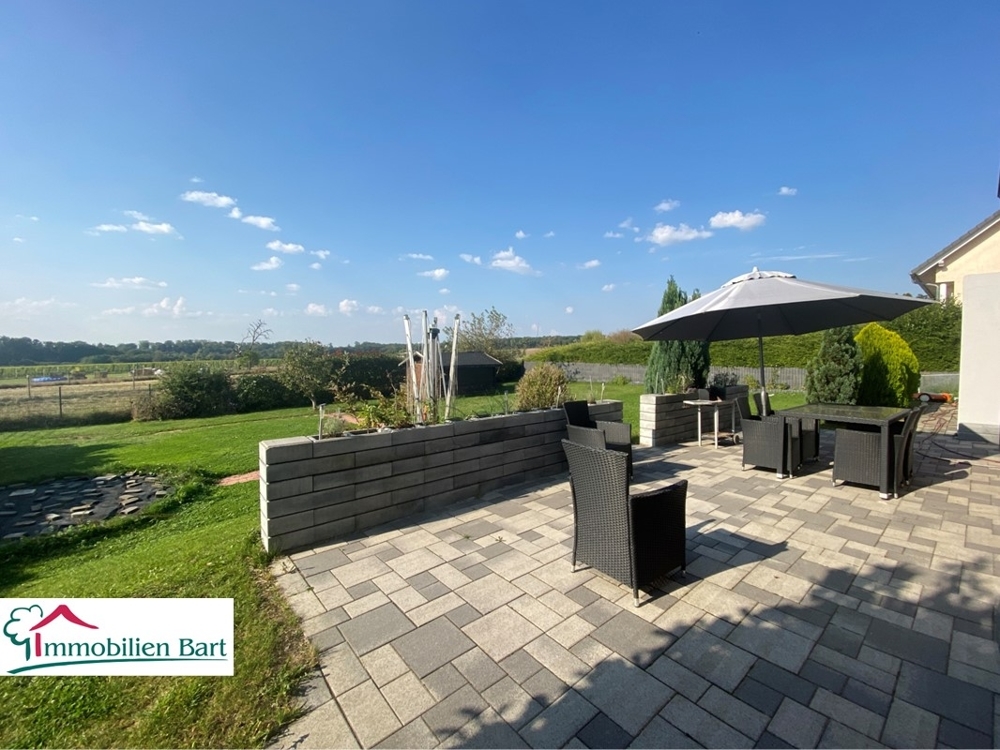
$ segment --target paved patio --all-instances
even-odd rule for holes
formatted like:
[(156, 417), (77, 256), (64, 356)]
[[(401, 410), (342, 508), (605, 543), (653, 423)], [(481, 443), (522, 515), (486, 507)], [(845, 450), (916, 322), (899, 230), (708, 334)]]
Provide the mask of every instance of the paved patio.
[(687, 579), (667, 579), (633, 608), (631, 591), (589, 570), (571, 571), (572, 515), (567, 477), (519, 486), (440, 513), (414, 516), (360, 536), (275, 561), (276, 578), (320, 654), (320, 668), (302, 689), (308, 713), (288, 728), (273, 747), (995, 747), (1000, 746), (1000, 460), (996, 447), (954, 439), (953, 409), (942, 409), (921, 421), (914, 484), (900, 499), (882, 501), (873, 487), (831, 486), (832, 435), (824, 433), (820, 460), (795, 478), (779, 480), (769, 470), (740, 468), (741, 448), (686, 445), (635, 451), (638, 489), (689, 479)]

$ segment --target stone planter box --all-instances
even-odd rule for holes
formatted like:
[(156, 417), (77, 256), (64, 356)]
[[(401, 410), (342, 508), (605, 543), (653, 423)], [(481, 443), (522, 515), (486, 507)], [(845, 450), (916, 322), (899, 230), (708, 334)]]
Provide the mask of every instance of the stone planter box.
[[(290, 552), (421, 511), (444, 507), (456, 502), (476, 498), (496, 489), (566, 471), (567, 466), (560, 442), (566, 435), (564, 411), (560, 408), (478, 419), (379, 433), (323, 439), (304, 437), (262, 441), (259, 446), (261, 534), (267, 552)], [(590, 406), (593, 419), (622, 421), (622, 402), (604, 402)]]
[[(683, 401), (697, 398), (696, 394), (642, 394), (640, 398), (639, 444), (643, 446), (659, 446), (697, 440), (697, 408), (685, 405)], [(714, 428), (714, 409), (702, 408), (702, 435), (712, 435)], [(734, 405), (725, 405), (720, 408), (720, 430), (728, 430), (732, 422)], [(726, 387), (726, 398), (730, 398), (748, 393), (747, 385)], [(740, 423), (738, 412), (736, 418), (737, 431)]]

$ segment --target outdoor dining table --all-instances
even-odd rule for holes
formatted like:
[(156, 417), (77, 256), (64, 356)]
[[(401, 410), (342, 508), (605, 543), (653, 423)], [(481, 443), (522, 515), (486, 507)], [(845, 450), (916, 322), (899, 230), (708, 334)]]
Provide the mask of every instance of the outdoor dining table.
[(731, 411), (732, 423), (732, 430), (731, 434), (735, 437), (736, 433), (735, 418), (735, 399), (693, 399), (682, 402), (686, 405), (696, 406), (698, 410), (697, 423), (697, 429), (698, 445), (701, 446), (702, 442), (701, 411), (703, 406), (714, 406), (714, 446), (718, 448), (720, 421), (719, 410), (722, 405), (728, 404), (733, 407)]
[(777, 411), (774, 415), (785, 420), (808, 418), (851, 425), (878, 426), (881, 435), (879, 457), (879, 493), (881, 499), (888, 499), (892, 482), (890, 475), (892, 468), (891, 462), (892, 446), (891, 427), (893, 423), (903, 421), (911, 411), (907, 408), (880, 406), (865, 406), (842, 404), (812, 403)]

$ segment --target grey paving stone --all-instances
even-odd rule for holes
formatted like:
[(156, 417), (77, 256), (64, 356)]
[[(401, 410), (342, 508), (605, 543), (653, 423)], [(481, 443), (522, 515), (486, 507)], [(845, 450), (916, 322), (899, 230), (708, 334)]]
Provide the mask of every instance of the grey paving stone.
[(699, 706), (724, 721), (731, 726), (756, 741), (765, 730), (772, 717), (760, 711), (713, 685), (698, 702)]
[(813, 646), (813, 641), (773, 624), (752, 616), (747, 616), (727, 638), (729, 642), (747, 651), (793, 672), (797, 672), (805, 662)]
[(733, 694), (737, 698), (763, 713), (769, 716), (773, 716), (785, 697), (783, 694), (747, 676)]
[(513, 679), (520, 685), (544, 667), (532, 656), (522, 649), (519, 649), (502, 660), (499, 664)]
[(554, 674), (568, 684), (574, 684), (590, 671), (590, 667), (549, 636), (543, 634), (525, 646), (525, 650)]
[(628, 748), (634, 737), (606, 715), (599, 713), (580, 730), (576, 736), (587, 748), (598, 748), (619, 749)]
[(629, 746), (630, 748), (643, 749), (670, 748), (702, 748), (703, 746), (688, 735), (659, 716), (655, 716)]
[(648, 673), (675, 691), (680, 693), (693, 702), (697, 702), (712, 684), (706, 680), (668, 656), (664, 655), (657, 659), (648, 669)]
[(543, 708), (541, 704), (533, 698), (511, 678), (507, 676), (484, 691), (482, 695), (492, 708), (508, 723), (516, 730), (535, 717)]
[(933, 747), (936, 743), (940, 717), (934, 713), (896, 698), (892, 702), (880, 740), (889, 747), (905, 748)]
[(441, 700), (464, 686), (468, 684), (464, 678), (452, 664), (446, 664), (423, 679), (423, 684), (437, 700)]
[(447, 618), (440, 617), (420, 627), (410, 631), (393, 641), (393, 646), (403, 660), (416, 675), (422, 678), (473, 648), (475, 644)]
[(891, 693), (895, 688), (897, 676), (824, 647), (817, 644), (810, 657), (817, 662), (848, 676), (855, 677), (865, 683), (882, 691)]
[(329, 571), (351, 563), (351, 559), (339, 549), (333, 549), (320, 553), (300, 558), (295, 562), (296, 566), (303, 576), (309, 577), (321, 572)]
[(668, 655), (699, 675), (729, 691), (735, 690), (757, 659), (745, 651), (695, 626), (683, 635), (670, 649)]
[(942, 719), (938, 733), (938, 743), (956, 748), (984, 748), (988, 749), (992, 747), (992, 741), (989, 735), (969, 728), (947, 719)]
[(389, 603), (364, 613), (340, 625), (340, 630), (344, 637), (358, 655), (363, 655), (414, 629), (414, 625), (399, 609), (395, 604)]
[(306, 714), (291, 724), (272, 744), (271, 748), (342, 748), (360, 748), (361, 746), (349, 725), (336, 701), (331, 700)]
[[(383, 748), (395, 750), (434, 748), (438, 745), (438, 739), (427, 726), (422, 719), (418, 718), (403, 727), (376, 745), (377, 748)], [(328, 747), (337, 747), (337, 745), (329, 745)]]
[(341, 694), (369, 679), (368, 674), (364, 667), (347, 644), (342, 644), (327, 651), (320, 656), (320, 667), (334, 696)]
[(541, 630), (519, 614), (508, 607), (503, 606), (466, 625), (462, 630), (486, 653), (495, 661), (500, 662), (542, 634)]
[(648, 721), (664, 706), (675, 692), (646, 672), (620, 656), (614, 655), (602, 662), (593, 670), (574, 685), (574, 689), (632, 736), (638, 734)]
[[(595, 626), (599, 627), (617, 615), (624, 611), (615, 604), (604, 599), (598, 599), (583, 605), (585, 607), (577, 613), (577, 616)], [(581, 589), (591, 590), (586, 587), (579, 587), (573, 591)], [(581, 604), (578, 599), (573, 600)]]
[(527, 744), (492, 708), (487, 708), (477, 717), (471, 720), (455, 733), (441, 743), (440, 748), (494, 748), (501, 750), (508, 748), (528, 748)]
[(983, 638), (963, 632), (954, 632), (952, 639), (950, 657), (955, 660), (995, 674), (1000, 673), (1000, 647), (995, 640)]
[(506, 672), (502, 669), (488, 656), (480, 649), (476, 647), (471, 649), (454, 659), (452, 663), (473, 687), (481, 692), (506, 676)]
[(323, 631), (313, 634), (309, 639), (317, 651), (321, 653), (344, 642), (344, 637), (338, 627), (332, 627)]
[(547, 748), (562, 747), (588, 723), (597, 713), (597, 709), (578, 693), (573, 690), (569, 690), (557, 700), (542, 711), (539, 715), (520, 730), (519, 734), (532, 748)]
[(754, 747), (759, 749), (790, 750), (795, 747), (769, 732), (765, 731), (758, 740)]
[(939, 672), (946, 672), (948, 659), (948, 644), (936, 638), (878, 619), (874, 619), (865, 637), (865, 644), (871, 647)]
[(470, 623), (480, 618), (482, 615), (470, 605), (466, 604), (462, 605), (446, 613), (446, 617), (454, 624), (461, 629)]
[(845, 748), (880, 748), (885, 747), (881, 743), (835, 720), (830, 719), (817, 747), (838, 749)]
[(369, 580), (370, 581), (365, 581), (345, 589), (352, 600), (357, 600), (374, 593), (379, 590), (375, 583)]
[(864, 707), (884, 717), (887, 716), (892, 702), (892, 697), (851, 677), (843, 689), (837, 692), (844, 698), (856, 704)]
[(435, 699), (416, 676), (408, 671), (381, 687), (382, 694), (402, 724), (410, 722), (435, 704)]
[(589, 636), (643, 668), (648, 667), (673, 643), (674, 637), (651, 623), (629, 612), (622, 611), (593, 631)]
[[(605, 602), (598, 594), (588, 587), (584, 586), (579, 586), (566, 593), (566, 596), (580, 605), (585, 608), (594, 603)], [(601, 623), (592, 623), (596, 625)]]
[(816, 693), (809, 707), (816, 711), (858, 731), (871, 738), (879, 738), (884, 725), (884, 717), (841, 696), (836, 695), (821, 687)]
[(660, 714), (664, 719), (695, 739), (705, 747), (716, 748), (743, 748), (752, 746), (753, 742), (749, 737), (737, 731), (721, 720), (680, 695), (676, 695), (664, 708)]
[(369, 747), (384, 739), (400, 728), (401, 724), (387, 702), (373, 682), (369, 680), (359, 685), (342, 695), (338, 696), (338, 701), (352, 729), (363, 746)]
[(852, 658), (856, 658), (864, 641), (864, 636), (832, 624), (823, 631), (818, 643)]
[(786, 697), (768, 725), (767, 731), (794, 746), (804, 748), (815, 747), (818, 742), (827, 723), (826, 717), (791, 699)]
[(523, 683), (522, 688), (535, 700), (544, 707), (554, 702), (568, 690), (569, 686), (547, 669), (542, 668)]
[(904, 661), (902, 666), (895, 697), (981, 732), (992, 734), (993, 726), (993, 695), (987, 690)]
[(452, 735), (489, 707), (485, 700), (470, 685), (466, 685), (439, 702), (423, 714), (422, 718), (429, 728), (439, 739), (443, 740)]

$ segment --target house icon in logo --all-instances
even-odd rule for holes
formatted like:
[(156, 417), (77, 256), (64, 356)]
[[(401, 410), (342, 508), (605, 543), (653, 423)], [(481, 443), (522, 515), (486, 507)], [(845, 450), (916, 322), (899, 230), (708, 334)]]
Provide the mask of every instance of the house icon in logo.
[(72, 624), (90, 629), (98, 629), (97, 626), (87, 623), (81, 619), (70, 610), (68, 606), (64, 604), (59, 604), (51, 613), (29, 629), (35, 636), (35, 657), (42, 657), (42, 652), (41, 629), (60, 618), (64, 619)]

